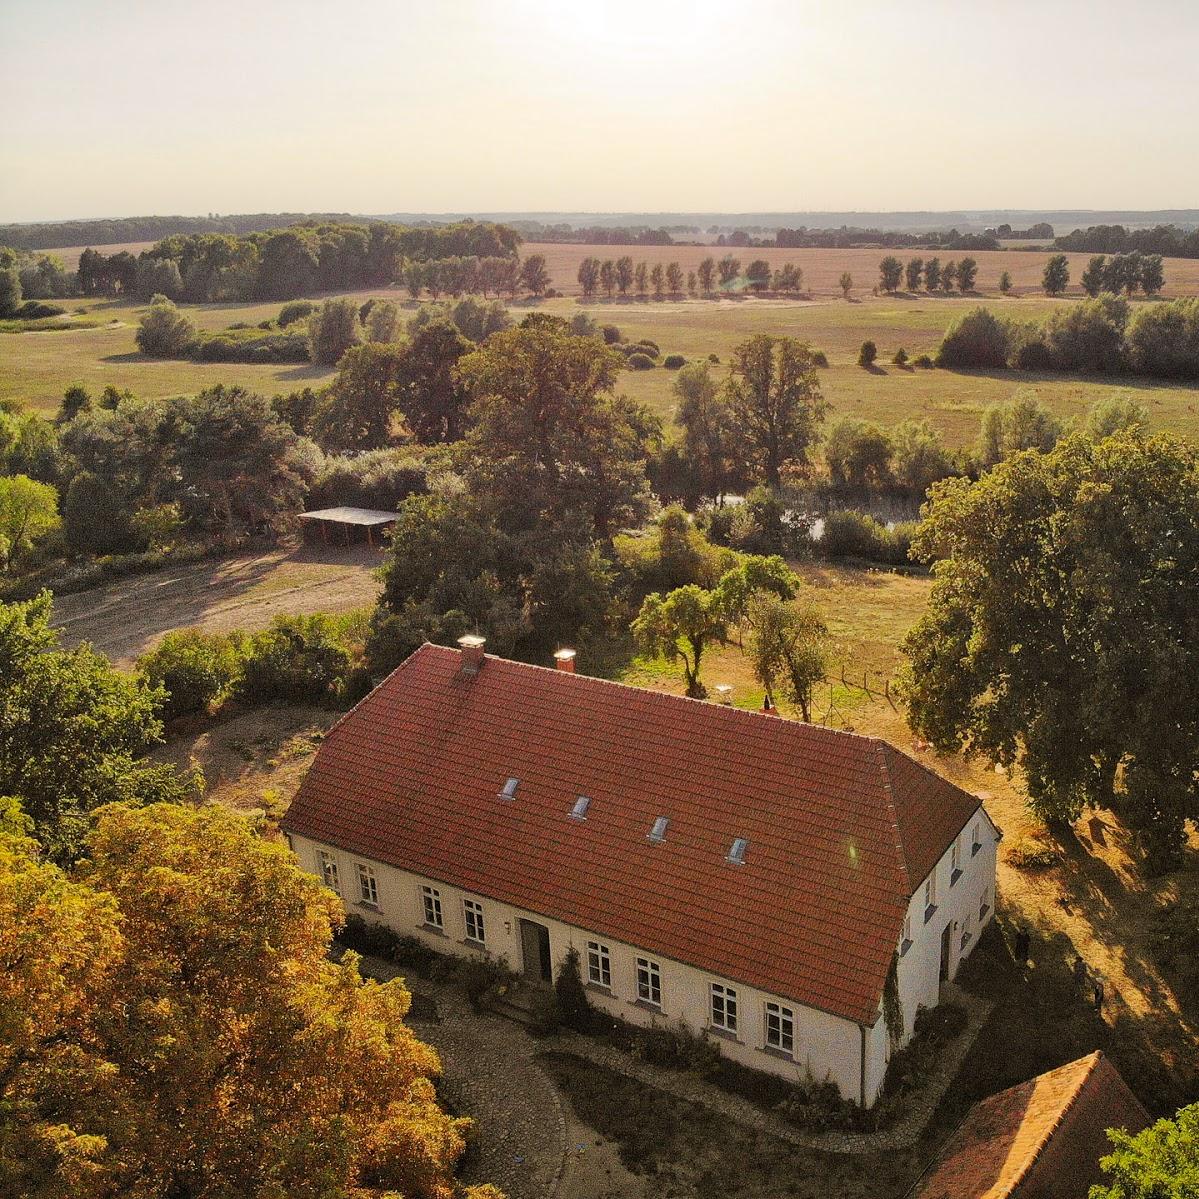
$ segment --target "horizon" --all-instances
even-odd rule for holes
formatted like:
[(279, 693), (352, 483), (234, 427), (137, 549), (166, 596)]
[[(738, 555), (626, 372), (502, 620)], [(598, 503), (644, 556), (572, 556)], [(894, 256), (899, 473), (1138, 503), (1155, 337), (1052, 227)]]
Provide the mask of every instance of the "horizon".
[[(1047, 8), (1020, 5), (962, 10), (939, 0), (918, 0), (903, 13), (918, 42), (890, 39), (892, 7), (872, 0), (847, 15), (828, 4), (756, 0), (744, 6), (617, 3), (596, 12), (522, 0), (501, 14), (476, 0), (424, 7), (366, 0), (343, 11), (346, 37), (332, 37), (316, 4), (263, 3), (248, 11), (229, 0), (212, 0), (199, 27), (192, 7), (178, 2), (99, 9), (76, 0), (54, 0), (0, 16), (0, 101), (10, 113), (38, 94), (36, 117), (7, 130), (6, 168), (0, 177), (0, 221), (26, 223), (105, 218), (81, 214), (313, 212), (709, 213), (1150, 211), (1183, 207), (1199, 195), (1199, 158), (1178, 151), (1177, 130), (1199, 126), (1199, 92), (1173, 85), (1189, 73), (1199, 13), (1180, 0), (1157, 0), (1128, 25), (1115, 5), (1066, 0)], [(120, 64), (132, 46), (145, 46), (126, 70), (96, 70), (96, 62)], [(45, 88), (46, 63), (54, 64), (55, 86)], [(1120, 89), (1094, 87), (1104, 79), (1120, 79)]]

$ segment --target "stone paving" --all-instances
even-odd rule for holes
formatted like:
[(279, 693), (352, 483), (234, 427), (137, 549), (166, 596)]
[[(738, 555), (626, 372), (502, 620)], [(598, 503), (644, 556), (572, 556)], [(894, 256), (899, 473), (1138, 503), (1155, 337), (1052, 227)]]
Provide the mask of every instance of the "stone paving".
[[(868, 1154), (904, 1148), (917, 1141), (994, 1006), (953, 986), (945, 997), (961, 1004), (968, 1014), (967, 1026), (946, 1051), (932, 1079), (895, 1125), (875, 1133), (810, 1132), (690, 1074), (654, 1067), (605, 1042), (569, 1032), (535, 1040), (521, 1025), (505, 1018), (473, 1010), (458, 987), (409, 976), (406, 981), (412, 992), (435, 1005), (439, 1018), (434, 1021), (415, 1013), (409, 1019), (419, 1036), (439, 1050), (449, 1091), (477, 1124), (477, 1149), (466, 1181), (492, 1181), (512, 1199), (554, 1199), (567, 1153), (565, 1116), (559, 1091), (537, 1062), (537, 1055), (550, 1050), (570, 1053), (626, 1075), (687, 1102), (697, 1103), (718, 1114), (799, 1147), (837, 1153)], [(404, 971), (379, 959), (363, 958), (362, 973), (381, 979), (399, 977)]]

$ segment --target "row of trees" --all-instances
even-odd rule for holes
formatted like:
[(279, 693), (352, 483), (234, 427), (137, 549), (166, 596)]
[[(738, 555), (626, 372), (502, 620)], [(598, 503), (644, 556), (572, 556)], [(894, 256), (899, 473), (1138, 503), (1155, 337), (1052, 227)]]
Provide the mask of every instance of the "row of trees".
[(978, 268), (976, 260), (968, 256), (959, 261), (949, 260), (943, 266), (938, 258), (932, 257), (927, 260), (917, 257), (912, 258), (905, 264), (894, 256), (888, 255), (882, 259), (879, 266), (880, 278), (879, 286), (882, 291), (892, 294), (897, 293), (902, 283), (910, 293), (920, 289), (922, 282), (927, 292), (959, 290), (964, 293), (974, 290)]
[(1164, 285), (1163, 259), (1161, 255), (1144, 255), (1137, 251), (1127, 254), (1116, 254), (1109, 259), (1103, 254), (1092, 256), (1080, 279), (1081, 286), (1089, 296), (1094, 297), (1105, 291), (1117, 295), (1122, 292), (1130, 297), (1140, 288), (1147, 296), (1159, 293)]
[(1020, 323), (1003, 319), (980, 307), (950, 325), (937, 352), (937, 365), (960, 369), (1016, 369), (1120, 373), (1190, 379), (1199, 378), (1199, 299), (1181, 299), (1148, 305), (1132, 310), (1124, 298), (1102, 293), (1099, 297), (1055, 310), (1041, 323)]
[(1137, 251), (1142, 253), (1170, 257), (1199, 258), (1199, 229), (1186, 230), (1171, 224), (1145, 229), (1130, 230), (1119, 224), (1091, 226), (1084, 230), (1079, 229), (1057, 238), (1055, 244), (1059, 249), (1077, 252), (1116, 254)]
[(584, 258), (578, 269), (577, 278), (586, 299), (601, 293), (611, 300), (614, 294), (626, 299), (631, 293), (643, 298), (652, 293), (656, 300), (669, 296), (711, 294), (717, 290), (727, 292), (743, 287), (755, 292), (774, 291), (795, 293), (803, 290), (803, 271), (796, 264), (787, 264), (773, 271), (766, 260), (758, 259), (749, 263), (742, 276), (742, 262), (730, 254), (718, 259), (705, 257), (694, 271), (685, 272), (677, 262), (659, 263), (635, 262), (630, 255), (614, 259)]

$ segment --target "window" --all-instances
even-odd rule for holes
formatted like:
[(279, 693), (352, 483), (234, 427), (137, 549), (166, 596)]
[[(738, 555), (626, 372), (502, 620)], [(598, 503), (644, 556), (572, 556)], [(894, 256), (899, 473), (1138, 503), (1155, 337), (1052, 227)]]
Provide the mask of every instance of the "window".
[(788, 1007), (768, 1001), (765, 1005), (765, 1015), (766, 1043), (767, 1047), (790, 1055), (794, 1053), (794, 1011)]
[(972, 936), (970, 922), (970, 915), (966, 914), (963, 918), (962, 927), (962, 932), (960, 944), (960, 948), (964, 950), (970, 941)]
[(468, 899), (463, 900), (466, 934), (466, 938), (481, 944), (485, 944), (485, 925), (483, 908), (478, 902)]
[(924, 902), (925, 908), (924, 919), (926, 923), (930, 919), (936, 910), (937, 900), (936, 875), (935, 870), (925, 882), (924, 895)]
[(974, 856), (981, 848), (981, 821), (975, 821), (972, 832), (972, 845), (971, 856)]
[(733, 842), (728, 855), (727, 859), (730, 863), (740, 865), (744, 863), (744, 859), (748, 844), (747, 838), (736, 838)]
[(589, 797), (585, 796), (578, 796), (570, 814), (572, 818), (579, 820), (585, 820), (588, 809), (591, 801)]
[(593, 941), (588, 941), (587, 946), (587, 959), (588, 981), (595, 985), (610, 988), (612, 980), (609, 946)]
[(660, 968), (657, 962), (642, 958), (636, 958), (637, 993), (640, 1001), (661, 1007), (661, 991)]
[(738, 1025), (738, 1006), (737, 991), (720, 983), (711, 983), (711, 1024), (716, 1028), (735, 1033)]
[(319, 863), (321, 876), (325, 885), (336, 893), (340, 894), (338, 867), (335, 857), (329, 852), (322, 850), (319, 853)]
[(905, 916), (903, 927), (900, 949), (900, 956), (904, 955), (912, 945), (912, 936), (911, 915)]
[(950, 884), (951, 888), (961, 876), (962, 872), (960, 864), (961, 859), (960, 844), (960, 837), (954, 840), (951, 851), (951, 863)]
[(360, 862), (357, 867), (361, 902), (378, 907), (378, 892), (377, 879), (373, 868)]
[(980, 901), (979, 916), (980, 925), (984, 921), (990, 909), (991, 888), (988, 885), (984, 890)]
[(508, 777), (498, 797), (503, 800), (511, 800), (515, 798), (519, 784), (519, 779), (515, 777)]
[(438, 929), (444, 929), (444, 924), (440, 893), (437, 889), (430, 886), (422, 886), (421, 890), (425, 925)]
[(664, 840), (667, 828), (669, 822), (667, 817), (660, 816), (655, 819), (651, 830), (647, 838), (653, 842), (660, 842)]

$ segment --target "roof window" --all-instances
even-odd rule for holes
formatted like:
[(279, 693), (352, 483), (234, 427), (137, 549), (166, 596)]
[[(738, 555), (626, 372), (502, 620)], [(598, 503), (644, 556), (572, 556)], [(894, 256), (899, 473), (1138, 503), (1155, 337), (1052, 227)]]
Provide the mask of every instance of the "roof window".
[(726, 859), (731, 863), (739, 865), (743, 864), (745, 855), (748, 845), (748, 841), (746, 838), (738, 837), (733, 842)]
[(577, 820), (582, 820), (586, 819), (586, 815), (591, 801), (590, 797), (580, 795), (576, 800), (571, 812), (571, 817)]
[(520, 780), (515, 777), (509, 777), (506, 781), (501, 792), (499, 793), (498, 798), (502, 800), (510, 800), (515, 799)]
[(651, 831), (648, 835), (648, 839), (652, 842), (658, 843), (664, 840), (669, 821), (667, 817), (662, 816), (655, 818)]

